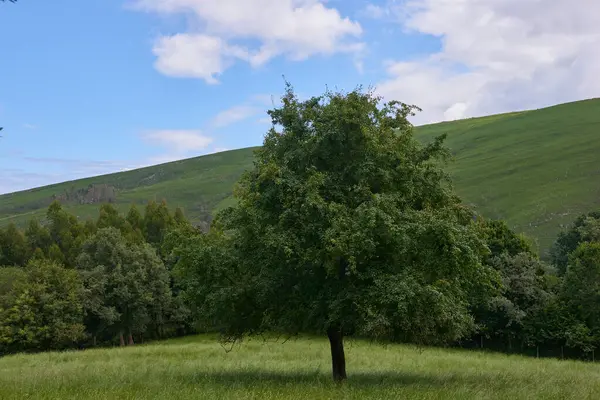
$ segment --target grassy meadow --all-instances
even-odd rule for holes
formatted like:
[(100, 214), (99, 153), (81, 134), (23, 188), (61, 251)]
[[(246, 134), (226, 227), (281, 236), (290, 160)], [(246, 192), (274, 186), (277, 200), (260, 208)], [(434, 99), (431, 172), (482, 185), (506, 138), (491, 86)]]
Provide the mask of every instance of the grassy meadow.
[[(600, 151), (600, 98), (564, 104), (538, 110), (496, 115), (416, 127), (416, 136), (425, 142), (442, 133), (448, 133), (447, 144), (456, 158), (448, 168), (454, 179), (457, 192), (486, 217), (505, 219), (514, 230), (528, 234), (537, 242), (538, 249), (544, 255), (560, 230), (579, 214), (600, 208), (600, 169), (598, 162)], [(13, 222), (22, 226), (32, 217), (42, 218), (53, 197), (72, 189), (81, 189), (93, 184), (109, 184), (117, 190), (116, 206), (124, 212), (132, 202), (142, 205), (151, 199), (166, 199), (172, 207), (182, 207), (193, 222), (197, 222), (233, 202), (231, 195), (234, 185), (244, 170), (252, 167), (253, 149), (240, 149), (146, 168), (64, 183), (0, 196), (0, 226)], [(65, 204), (67, 210), (84, 219), (97, 217), (98, 204), (74, 204)]]
[(250, 399), (519, 399), (600, 399), (600, 369), (597, 364), (549, 359), (538, 359), (463, 350), (430, 348), (418, 349), (411, 346), (393, 345), (385, 346), (362, 341), (348, 341), (346, 347), (349, 381), (339, 388), (331, 381), (329, 346), (326, 339), (292, 339), (285, 343), (255, 338), (226, 350), (212, 336), (197, 336), (131, 347), (0, 357), (0, 398), (4, 400), (15, 399)]

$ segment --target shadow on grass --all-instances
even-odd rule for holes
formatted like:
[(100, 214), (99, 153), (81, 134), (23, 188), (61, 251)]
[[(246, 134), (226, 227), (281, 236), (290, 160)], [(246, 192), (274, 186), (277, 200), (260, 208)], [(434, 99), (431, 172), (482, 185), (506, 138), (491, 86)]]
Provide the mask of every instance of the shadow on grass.
[[(315, 385), (327, 385), (334, 384), (331, 375), (320, 372), (310, 373), (283, 373), (256, 371), (229, 371), (217, 372), (211, 371), (209, 372), (199, 372), (187, 377), (181, 377), (191, 383), (198, 384), (202, 383), (219, 384), (226, 386), (238, 385), (251, 387), (256, 386), (286, 386), (294, 384), (314, 386)], [(346, 384), (356, 389), (376, 387), (380, 388), (402, 386), (438, 387), (453, 385), (482, 385), (481, 379), (473, 379), (463, 376), (454, 376), (450, 375), (436, 376), (398, 372), (349, 373)]]

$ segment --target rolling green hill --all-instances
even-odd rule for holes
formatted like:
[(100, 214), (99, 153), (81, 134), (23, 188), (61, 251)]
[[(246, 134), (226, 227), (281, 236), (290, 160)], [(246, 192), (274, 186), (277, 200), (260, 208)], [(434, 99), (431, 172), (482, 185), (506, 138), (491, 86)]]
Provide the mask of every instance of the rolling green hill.
[[(456, 157), (450, 167), (458, 193), (486, 217), (504, 219), (517, 231), (526, 233), (536, 239), (542, 254), (546, 252), (561, 227), (571, 221), (580, 213), (600, 208), (600, 98), (559, 105), (537, 110), (491, 116), (423, 126), (416, 128), (417, 137), (425, 142), (442, 133), (448, 133), (447, 143)], [(231, 193), (234, 183), (252, 163), (254, 149), (241, 149), (130, 171), (58, 184), (0, 196), (0, 226), (13, 221), (21, 225), (34, 216), (42, 218), (46, 207), (55, 198), (59, 198), (70, 211), (82, 218), (96, 217), (99, 202), (111, 200), (120, 208), (125, 209), (132, 203), (144, 204), (149, 199), (166, 199), (172, 207), (181, 206), (192, 220), (199, 222), (215, 211), (232, 202)]]

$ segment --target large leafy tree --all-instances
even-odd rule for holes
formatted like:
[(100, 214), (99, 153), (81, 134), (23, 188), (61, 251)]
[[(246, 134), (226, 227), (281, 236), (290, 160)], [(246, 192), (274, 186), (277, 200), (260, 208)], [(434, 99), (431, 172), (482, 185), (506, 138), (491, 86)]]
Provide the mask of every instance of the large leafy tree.
[(397, 102), (382, 103), (380, 98), (358, 89), (348, 93), (328, 93), (301, 102), (288, 84), (282, 107), (269, 111), (273, 124), (256, 156), (254, 168), (243, 176), (236, 191), (238, 205), (223, 212), (215, 223), (215, 231), (203, 239), (204, 243), (180, 261), (190, 284), (187, 292), (194, 296), (201, 314), (219, 328), (225, 339), (234, 340), (267, 330), (290, 333), (309, 332), (326, 332), (330, 342), (334, 380), (344, 380), (346, 376), (343, 338), (355, 334), (423, 343), (436, 343), (458, 339), (474, 326), (468, 310), (470, 300), (485, 295), (493, 271), (481, 265), (481, 257), (487, 250), (474, 225), (473, 216), (453, 193), (440, 163), (448, 156), (441, 137), (424, 147), (413, 136), (412, 127), (407, 118), (417, 108)]

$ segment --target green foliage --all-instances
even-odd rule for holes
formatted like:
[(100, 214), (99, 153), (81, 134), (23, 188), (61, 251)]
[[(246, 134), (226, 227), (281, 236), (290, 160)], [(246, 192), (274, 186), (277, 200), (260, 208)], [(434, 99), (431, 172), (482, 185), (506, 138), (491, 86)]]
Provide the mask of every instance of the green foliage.
[(507, 253), (510, 256), (516, 256), (517, 254), (524, 253), (535, 254), (530, 244), (523, 235), (519, 235), (509, 228), (506, 222), (498, 220), (483, 220), (481, 225), (486, 242), (490, 250), (489, 258), (497, 257)]
[(100, 206), (99, 216), (95, 226), (100, 229), (111, 227), (121, 229), (125, 223), (125, 219), (119, 214), (119, 211), (111, 204), (107, 203)]
[(9, 297), (13, 295), (12, 291), (14, 286), (17, 281), (24, 279), (26, 275), (24, 269), (19, 267), (0, 267), (0, 307), (6, 308), (9, 300)]
[(176, 225), (184, 225), (189, 223), (184, 214), (182, 209), (179, 207), (177, 207), (174, 214), (173, 218)]
[(83, 338), (84, 333), (81, 285), (76, 271), (66, 269), (62, 266), (54, 262), (42, 260), (33, 260), (26, 266), (24, 275), (16, 278), (8, 294), (0, 305), (0, 353), (16, 351), (59, 349), (70, 345)]
[(538, 336), (537, 329), (531, 329), (533, 321), (541, 316), (554, 300), (554, 294), (549, 291), (545, 277), (546, 268), (542, 262), (530, 253), (521, 252), (511, 256), (508, 251), (489, 259), (489, 264), (500, 274), (502, 283), (502, 293), (495, 297), (478, 312), (478, 322), (482, 328), (482, 333), (489, 337), (499, 338), (509, 343), (509, 347), (516, 342), (523, 344), (537, 343), (542, 341)]
[(65, 265), (69, 267), (73, 267), (80, 250), (82, 244), (85, 239), (83, 226), (77, 221), (76, 217), (64, 210), (58, 201), (54, 201), (49, 207), (46, 214), (48, 222), (48, 228), (52, 241), (57, 245), (64, 256)]
[[(407, 118), (416, 108), (397, 102), (381, 104), (378, 97), (356, 90), (347, 94), (334, 93), (300, 102), (288, 85), (282, 108), (269, 111), (274, 125), (283, 128), (270, 130), (261, 149), (257, 151), (254, 169), (245, 174), (237, 189), (238, 206), (224, 211), (217, 220), (217, 227), (224, 233), (214, 233), (191, 257), (192, 271), (205, 270), (194, 280), (197, 303), (228, 339), (237, 339), (245, 334), (271, 330), (294, 334), (302, 331), (329, 333), (333, 354), (343, 335), (357, 334), (425, 343), (439, 343), (460, 338), (472, 329), (472, 321), (467, 309), (472, 295), (481, 295), (490, 284), (493, 273), (479, 262), (486, 249), (468, 212), (449, 188), (449, 179), (439, 165), (448, 155), (440, 137), (426, 147), (415, 140)], [(334, 354), (334, 378), (337, 372)]]
[(600, 242), (600, 212), (590, 212), (590, 213), (579, 215), (568, 230), (559, 233), (558, 237), (551, 250), (552, 261), (561, 275), (565, 274), (569, 260), (570, 254), (576, 250), (581, 243), (590, 242)]
[(24, 264), (27, 258), (27, 246), (26, 239), (22, 232), (19, 231), (15, 225), (10, 223), (5, 230), (0, 230), (0, 265), (8, 265), (15, 266)]
[(166, 202), (163, 201), (159, 204), (154, 201), (150, 201), (147, 205), (145, 211), (143, 223), (144, 234), (147, 242), (155, 245), (161, 243), (164, 235), (174, 224), (174, 220), (169, 211)]
[[(91, 345), (109, 342), (117, 335), (127, 333), (129, 343), (136, 334), (138, 338), (159, 338), (193, 331), (190, 310), (180, 297), (174, 297), (180, 290), (172, 281), (169, 273), (156, 251), (165, 248), (168, 255), (186, 236), (198, 233), (179, 211), (176, 229), (171, 236), (169, 226), (160, 231), (161, 236), (178, 237), (173, 244), (158, 242), (155, 249), (147, 243), (142, 232), (144, 219), (133, 205), (125, 219), (111, 204), (101, 205), (97, 224), (91, 220), (81, 225), (74, 216), (65, 211), (56, 201), (48, 209), (48, 222), (43, 226), (33, 218), (29, 223), (25, 235), (12, 224), (0, 232), (2, 263), (16, 268), (0, 267), (0, 322), (4, 337), (0, 351), (5, 352), (59, 348), (73, 342), (75, 336), (86, 342), (91, 338)], [(54, 296), (62, 296), (82, 311), (73, 313), (73, 318), (79, 318), (85, 328), (86, 339), (78, 326), (64, 326), (64, 336), (44, 320), (47, 310), (39, 311), (39, 298), (50, 298), (48, 307), (53, 307)], [(63, 288), (58, 279), (40, 289), (29, 277), (35, 270), (48, 265), (56, 266), (49, 269), (55, 275), (64, 262), (79, 278), (76, 284), (67, 277)], [(63, 295), (78, 286), (77, 292), (80, 297), (76, 300)], [(20, 332), (12, 341), (7, 338), (16, 330)], [(167, 208), (164, 203), (158, 209), (158, 216)], [(27, 262), (32, 266), (24, 269)]]
[(144, 227), (144, 222), (142, 214), (139, 211), (136, 205), (132, 204), (128, 212), (126, 217), (126, 221), (129, 223), (132, 228), (133, 229), (137, 229), (142, 230)]
[(586, 343), (587, 347), (593, 346), (590, 344), (594, 342), (596, 347), (600, 342), (600, 243), (588, 243), (584, 242), (571, 254), (568, 268), (565, 275), (562, 294), (564, 301), (572, 315), (576, 317), (580, 324), (575, 330), (578, 344)]
[(48, 250), (53, 243), (52, 238), (48, 229), (40, 224), (37, 219), (31, 219), (26, 229), (25, 234), (30, 251), (35, 252), (37, 248), (43, 252)]
[(168, 273), (154, 249), (147, 244), (139, 245), (128, 244), (117, 228), (110, 227), (101, 229), (84, 244), (82, 252), (77, 261), (77, 266), (81, 270), (87, 295), (86, 302), (87, 323), (93, 330), (92, 334), (97, 335), (107, 328), (114, 327), (116, 332), (132, 335), (142, 333), (150, 326), (159, 333), (166, 323), (165, 316), (170, 306), (171, 297)]
[(50, 247), (48, 251), (48, 259), (56, 262), (60, 264), (63, 264), (65, 260), (64, 254), (62, 252), (59, 246), (55, 243), (53, 243)]

